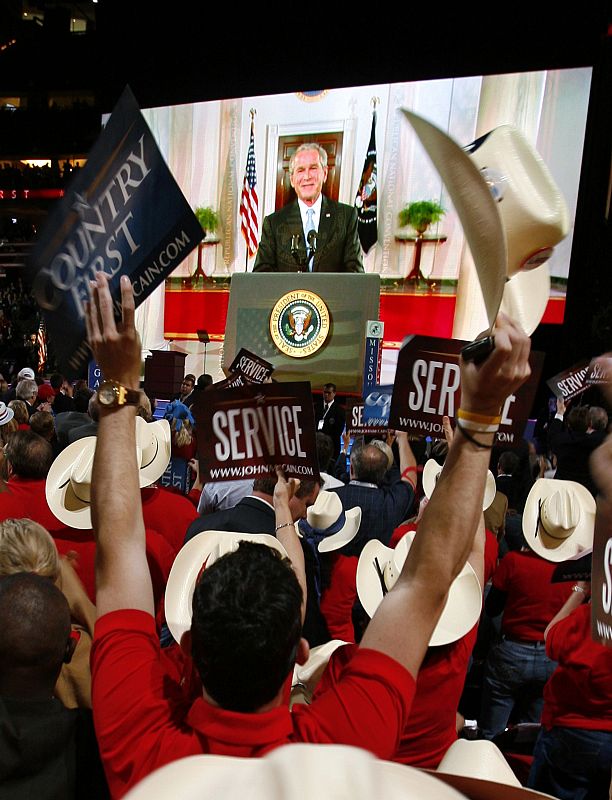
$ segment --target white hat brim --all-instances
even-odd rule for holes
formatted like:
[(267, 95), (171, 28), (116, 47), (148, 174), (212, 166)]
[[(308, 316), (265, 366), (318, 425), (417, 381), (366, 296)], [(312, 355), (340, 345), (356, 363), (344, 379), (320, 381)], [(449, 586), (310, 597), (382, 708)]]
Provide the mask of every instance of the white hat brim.
[(500, 310), (520, 325), (526, 335), (531, 335), (540, 323), (544, 315), (550, 296), (550, 274), (548, 264), (543, 264), (535, 269), (526, 271), (517, 272), (505, 285)]
[[(140, 417), (136, 417), (137, 425), (146, 425), (148, 430), (155, 436), (155, 450), (153, 455), (149, 461), (145, 464), (140, 465), (139, 472), (139, 484), (142, 489), (154, 483), (162, 476), (166, 469), (171, 457), (171, 429), (168, 421), (163, 419), (148, 423)], [(141, 423), (137, 422), (141, 419)]]
[(342, 529), (336, 533), (323, 539), (318, 546), (318, 550), (322, 553), (331, 552), (340, 549), (354, 539), (360, 527), (362, 515), (362, 511), (360, 507), (355, 507), (345, 511), (346, 522)]
[[(539, 478), (533, 485), (526, 500), (522, 520), (523, 535), (531, 550), (546, 560), (556, 563), (571, 559), (593, 546), (594, 528), (596, 505), (595, 500), (589, 490), (577, 482), (543, 478)], [(563, 485), (570, 490), (578, 502), (581, 510), (579, 523), (571, 534), (564, 539), (555, 540), (544, 532), (539, 525), (536, 536), (536, 526), (540, 512), (539, 502), (559, 490)]]
[[(428, 459), (423, 468), (422, 479), (423, 490), (427, 498), (430, 499), (436, 486), (439, 475), (442, 471), (443, 467), (436, 462), (435, 459)], [(485, 489), (483, 499), (483, 511), (487, 509), (494, 501), (497, 489), (494, 476), (490, 470), (487, 471)]]
[(286, 550), (276, 538), (269, 534), (254, 534), (214, 530), (201, 532), (188, 541), (181, 549), (173, 563), (167, 582), (165, 594), (165, 606), (166, 622), (175, 641), (179, 643), (183, 634), (191, 628), (192, 600), (197, 579), (203, 565), (213, 553), (221, 555), (236, 550), (240, 541), (248, 541), (266, 545), (280, 552), (283, 556), (288, 558)]
[(485, 305), (489, 326), (493, 325), (501, 303), (507, 274), (507, 258), (506, 239), (499, 211), (490, 191), (477, 166), (466, 152), (445, 133), (426, 120), (406, 109), (402, 109), (445, 184), (459, 218), (474, 261)]
[[(429, 646), (440, 646), (457, 640), (469, 632), (479, 619), (482, 606), (482, 590), (477, 576), (470, 564), (466, 563), (451, 585), (445, 606), (430, 639)], [(371, 619), (383, 598), (383, 593), (379, 577), (374, 566), (374, 560), (376, 557), (382, 570), (387, 561), (395, 556), (396, 566), (400, 569), (414, 539), (415, 531), (408, 531), (398, 543), (395, 551), (387, 547), (377, 540), (372, 540), (365, 545), (359, 559), (356, 579), (358, 596), (363, 607)]]
[(53, 462), (49, 470), (45, 485), (45, 493), (48, 506), (57, 519), (67, 526), (78, 529), (88, 529), (92, 528), (91, 513), (91, 502), (79, 499), (74, 493), (70, 477), (73, 465), (88, 448), (95, 450), (97, 438), (93, 435), (75, 441), (60, 452)]

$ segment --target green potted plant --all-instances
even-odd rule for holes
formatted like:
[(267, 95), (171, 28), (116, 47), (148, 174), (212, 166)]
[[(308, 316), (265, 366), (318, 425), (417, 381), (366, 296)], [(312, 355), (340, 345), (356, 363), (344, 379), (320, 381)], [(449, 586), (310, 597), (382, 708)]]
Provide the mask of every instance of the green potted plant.
[(197, 206), (194, 212), (204, 232), (205, 238), (208, 233), (215, 233), (219, 225), (219, 215), (212, 207), (208, 206), (205, 207)]
[(410, 226), (415, 229), (418, 235), (422, 237), (430, 225), (438, 222), (447, 211), (440, 204), (435, 201), (422, 200), (409, 203), (398, 213), (398, 219), (400, 227)]

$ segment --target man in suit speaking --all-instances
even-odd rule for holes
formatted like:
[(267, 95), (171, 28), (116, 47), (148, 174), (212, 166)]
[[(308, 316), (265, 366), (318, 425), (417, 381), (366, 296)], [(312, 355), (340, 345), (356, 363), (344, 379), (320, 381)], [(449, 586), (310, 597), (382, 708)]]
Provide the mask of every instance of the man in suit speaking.
[(330, 200), (321, 193), (328, 172), (326, 151), (314, 142), (298, 146), (290, 161), (290, 182), (297, 195), (297, 201), (264, 218), (260, 243), (253, 271), (291, 272), (300, 271), (329, 272), (364, 272), (357, 230), (357, 214), (354, 207)]

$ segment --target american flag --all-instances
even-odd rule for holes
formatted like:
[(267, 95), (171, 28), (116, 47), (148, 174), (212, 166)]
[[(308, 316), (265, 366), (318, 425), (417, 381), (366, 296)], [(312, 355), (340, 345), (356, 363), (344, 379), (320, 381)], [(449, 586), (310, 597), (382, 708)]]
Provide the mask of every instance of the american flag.
[(250, 141), (240, 205), (241, 229), (246, 243), (249, 256), (254, 256), (258, 247), (258, 199), (256, 189), (257, 182), (254, 146), (254, 129), (253, 122), (251, 122)]
[(40, 374), (44, 372), (47, 361), (47, 341), (46, 330), (44, 321), (41, 318), (37, 334), (38, 356), (38, 365), (37, 370)]

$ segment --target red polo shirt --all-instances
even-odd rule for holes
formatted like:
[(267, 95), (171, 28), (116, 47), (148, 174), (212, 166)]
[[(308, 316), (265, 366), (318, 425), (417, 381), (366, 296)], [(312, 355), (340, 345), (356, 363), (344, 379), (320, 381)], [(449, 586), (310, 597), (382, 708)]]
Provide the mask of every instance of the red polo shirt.
[(591, 637), (591, 604), (583, 604), (551, 628), (546, 638), (546, 651), (549, 657), (558, 662), (558, 667), (544, 688), (544, 706), (542, 716), (542, 724), (549, 729), (554, 726), (612, 731), (612, 649), (593, 641)]
[(122, 610), (104, 615), (96, 624), (91, 657), (94, 722), (102, 759), (112, 796), (121, 797), (129, 788), (158, 767), (188, 755), (205, 753), (239, 756), (260, 756), (280, 745), (291, 742), (342, 743), (366, 748), (380, 758), (389, 758), (394, 753), (411, 706), (415, 685), (410, 673), (388, 656), (373, 650), (360, 649), (339, 673), (337, 683), (309, 706), (299, 704), (291, 713), (285, 704), (264, 713), (250, 714), (227, 711), (211, 705), (200, 697), (187, 708), (181, 705), (176, 686), (168, 685), (153, 618), (142, 611)]
[(510, 639), (525, 642), (543, 641), (546, 627), (564, 604), (571, 590), (571, 584), (567, 582), (551, 583), (551, 577), (557, 564), (543, 559), (531, 551), (518, 552), (510, 551), (500, 562), (494, 574), (492, 583), (493, 587), (507, 594), (502, 620), (502, 633)]

